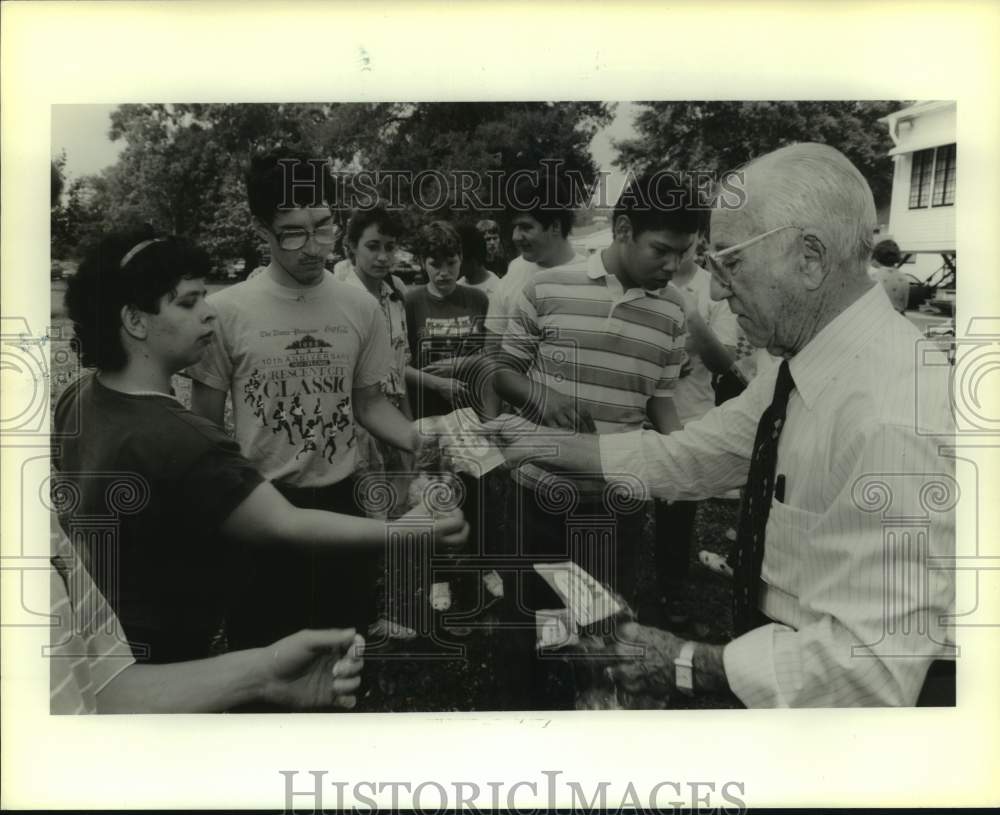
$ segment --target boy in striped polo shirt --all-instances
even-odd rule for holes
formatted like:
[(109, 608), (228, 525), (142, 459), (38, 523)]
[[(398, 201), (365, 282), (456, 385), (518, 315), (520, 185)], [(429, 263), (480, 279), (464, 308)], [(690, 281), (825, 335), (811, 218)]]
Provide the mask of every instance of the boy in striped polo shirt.
[[(648, 421), (662, 434), (680, 427), (671, 393), (684, 359), (685, 323), (683, 299), (666, 285), (686, 256), (694, 249), (700, 217), (690, 188), (674, 174), (661, 172), (633, 180), (621, 195), (613, 217), (613, 244), (591, 257), (586, 268), (571, 266), (539, 270), (525, 285), (518, 302), (516, 319), (510, 320), (503, 346), (509, 366), (497, 376), (499, 394), (539, 424), (572, 432), (619, 433), (638, 429)], [(512, 472), (518, 491), (520, 551), (527, 558), (521, 574), (530, 574), (524, 584), (530, 608), (558, 608), (562, 603), (529, 573), (531, 562), (572, 558), (598, 579), (614, 588), (631, 604), (635, 599), (635, 557), (643, 526), (642, 497), (629, 503), (614, 499), (601, 480), (580, 472), (569, 477), (545, 471), (528, 461)], [(558, 445), (558, 433), (550, 441)]]

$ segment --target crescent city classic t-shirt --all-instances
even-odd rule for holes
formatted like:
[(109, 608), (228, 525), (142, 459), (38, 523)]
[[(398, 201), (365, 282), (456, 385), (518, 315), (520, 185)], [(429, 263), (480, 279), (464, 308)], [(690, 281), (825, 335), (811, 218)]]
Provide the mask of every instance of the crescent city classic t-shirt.
[(392, 359), (383, 317), (375, 298), (326, 274), (320, 284), (306, 290), (281, 286), (267, 273), (217, 292), (209, 298), (217, 313), (216, 340), (200, 362), (186, 371), (194, 379), (216, 389), (231, 392), (236, 438), (243, 453), (268, 479), (299, 487), (320, 487), (338, 482), (354, 473), (357, 454), (356, 433), (351, 398), (352, 390), (377, 384), (390, 374)]

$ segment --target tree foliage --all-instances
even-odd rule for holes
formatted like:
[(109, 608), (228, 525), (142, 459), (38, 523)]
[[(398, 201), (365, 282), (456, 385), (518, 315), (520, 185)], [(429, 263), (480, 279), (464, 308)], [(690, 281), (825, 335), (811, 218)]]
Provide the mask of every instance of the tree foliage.
[[(202, 245), (219, 262), (226, 258), (243, 257), (253, 266), (259, 241), (252, 232), (243, 183), (244, 169), (251, 155), (279, 147), (292, 147), (329, 160), (349, 179), (361, 171), (440, 171), (451, 185), (458, 170), (482, 175), (489, 170), (507, 172), (537, 163), (544, 158), (562, 160), (566, 169), (578, 171), (586, 183), (593, 182), (597, 169), (588, 147), (596, 131), (610, 121), (611, 109), (600, 103), (494, 103), (215, 104), (125, 104), (112, 112), (108, 137), (126, 142), (117, 162), (99, 175), (73, 181), (64, 213), (67, 223), (64, 246), (77, 245), (91, 232), (147, 221), (162, 231), (187, 236)], [(456, 202), (454, 186), (443, 196), (422, 196), (436, 205), (424, 208), (413, 202), (415, 191), (403, 182), (395, 190), (409, 228), (431, 217), (450, 217)], [(485, 201), (485, 191), (478, 187), (474, 191)]]
[(614, 143), (619, 152), (616, 165), (636, 173), (653, 168), (708, 171), (720, 173), (737, 168), (753, 158), (790, 143), (809, 141), (826, 143), (843, 152), (870, 182), (878, 209), (886, 206), (890, 200), (893, 166), (888, 154), (893, 144), (886, 127), (878, 119), (909, 103), (892, 101), (801, 102), (736, 101), (728, 102), (643, 102), (634, 122), (638, 137)]

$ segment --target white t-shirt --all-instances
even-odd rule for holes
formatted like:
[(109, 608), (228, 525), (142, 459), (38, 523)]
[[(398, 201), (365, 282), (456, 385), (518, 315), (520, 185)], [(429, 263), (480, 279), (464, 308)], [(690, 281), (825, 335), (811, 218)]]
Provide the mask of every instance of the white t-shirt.
[(216, 340), (199, 363), (186, 371), (192, 378), (218, 390), (231, 392), (236, 439), (244, 456), (269, 480), (279, 480), (295, 486), (326, 486), (353, 474), (356, 464), (356, 437), (351, 390), (377, 384), (390, 374), (392, 363), (387, 332), (377, 300), (365, 291), (335, 280), (329, 273), (312, 289), (295, 289), (279, 285), (268, 273), (221, 290), (208, 298), (217, 311)]
[[(699, 266), (689, 282), (679, 287), (672, 281), (669, 285), (683, 290), (686, 297), (694, 298), (698, 313), (723, 345), (736, 348), (738, 340), (738, 323), (726, 301), (713, 301), (710, 295), (711, 275)], [(674, 402), (682, 425), (703, 415), (715, 406), (715, 395), (711, 384), (712, 373), (704, 364), (698, 354), (692, 353), (689, 347), (688, 356), (691, 367), (691, 373), (678, 379), (674, 388)]]
[(487, 278), (482, 283), (474, 284), (469, 283), (464, 276), (457, 281), (458, 285), (463, 285), (480, 290), (491, 297), (501, 283), (501, 278), (487, 270)]
[[(484, 325), (488, 332), (501, 335), (505, 333), (508, 321), (516, 312), (524, 286), (535, 272), (540, 268), (537, 264), (525, 260), (521, 255), (510, 262), (507, 272), (489, 298), (489, 308)], [(577, 255), (563, 267), (567, 268), (578, 268), (585, 271), (588, 263), (587, 256)]]
[(334, 265), (332, 273), (335, 279), (339, 281), (344, 281), (355, 275), (353, 262), (348, 257), (341, 260)]

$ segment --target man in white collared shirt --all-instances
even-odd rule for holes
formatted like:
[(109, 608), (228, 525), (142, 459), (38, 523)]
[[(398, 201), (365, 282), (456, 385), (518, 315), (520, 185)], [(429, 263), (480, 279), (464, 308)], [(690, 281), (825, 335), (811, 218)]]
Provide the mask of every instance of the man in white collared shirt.
[[(792, 382), (784, 423), (778, 434), (773, 498), (767, 507), (757, 606), (761, 624), (724, 646), (685, 642), (665, 631), (638, 626), (622, 630), (625, 637), (644, 646), (641, 657), (627, 658), (612, 669), (625, 690), (646, 694), (733, 693), (748, 707), (915, 705), (933, 661), (955, 655), (940, 627), (954, 608), (951, 574), (932, 566), (954, 549), (954, 505), (957, 499), (952, 460), (938, 452), (953, 434), (946, 366), (923, 350), (919, 333), (893, 310), (881, 286), (874, 286), (866, 273), (876, 212), (867, 182), (842, 154), (826, 145), (799, 143), (751, 162), (744, 170), (744, 206), (712, 211), (713, 298), (726, 298), (750, 342), (786, 359)], [(746, 483), (761, 415), (770, 404), (782, 366), (776, 366), (757, 377), (743, 394), (668, 437), (647, 430), (613, 437), (576, 437), (561, 443), (555, 466), (612, 473), (633, 472), (661, 499), (699, 499)], [(619, 656), (637, 653), (633, 645), (618, 645)]]

